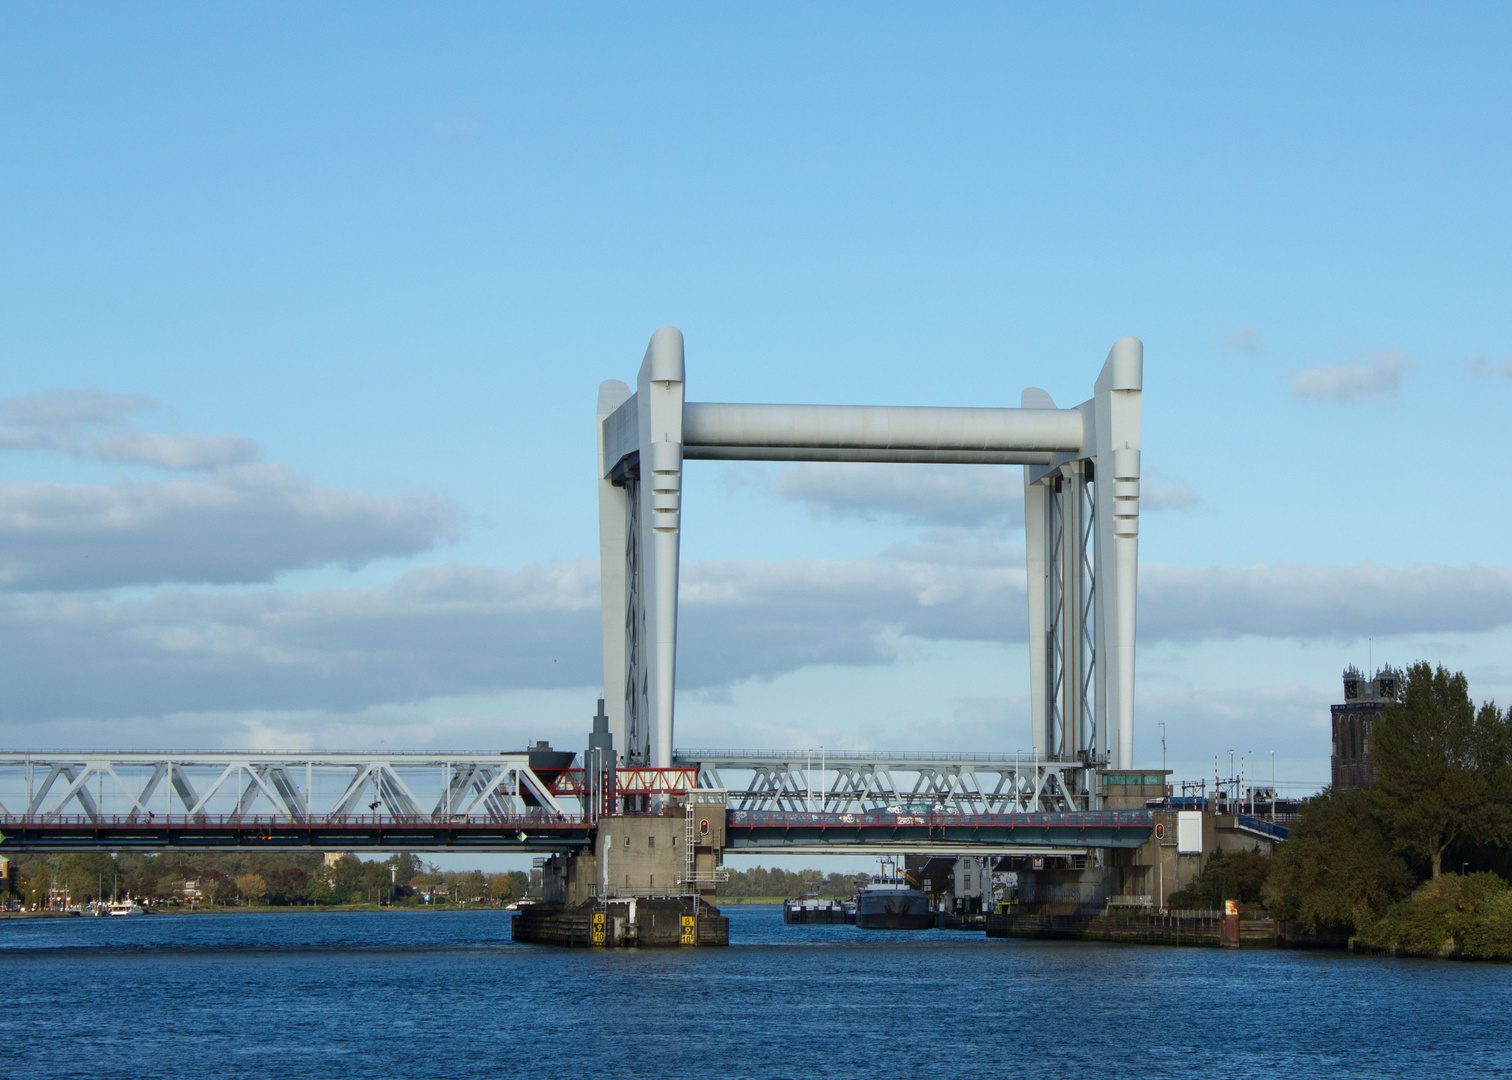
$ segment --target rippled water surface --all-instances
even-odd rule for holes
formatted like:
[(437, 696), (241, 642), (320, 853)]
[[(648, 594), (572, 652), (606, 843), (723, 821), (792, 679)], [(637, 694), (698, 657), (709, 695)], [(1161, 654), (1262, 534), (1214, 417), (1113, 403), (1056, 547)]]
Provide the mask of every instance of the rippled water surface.
[(90, 1077), (579, 1077), (1214, 1076), (1460, 1077), (1512, 1074), (1512, 966), (1355, 958), (1348, 955), (990, 940), (963, 932), (868, 932), (849, 927), (786, 927), (776, 907), (730, 907), (732, 947), (724, 949), (589, 952), (512, 944), (507, 912), (158, 915), (139, 919), (0, 920), (0, 1075)]

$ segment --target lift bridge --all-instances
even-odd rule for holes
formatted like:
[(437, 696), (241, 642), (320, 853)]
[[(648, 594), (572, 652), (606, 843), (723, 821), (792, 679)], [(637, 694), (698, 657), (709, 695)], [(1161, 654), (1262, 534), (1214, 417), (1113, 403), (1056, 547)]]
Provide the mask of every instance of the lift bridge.
[(669, 769), (615, 767), (596, 776), (582, 767), (582, 755), (541, 750), (490, 755), (332, 753), (16, 753), (0, 754), (0, 850), (172, 849), (561, 851), (589, 847), (600, 817), (686, 802), (691, 791), (713, 797), (726, 808), (726, 849), (909, 849), (1133, 846), (1148, 834), (1149, 813), (1090, 809), (1076, 764), (981, 754), (831, 754), (819, 751), (678, 750)]
[[(635, 390), (613, 380), (600, 387), (596, 431), (598, 444), (604, 695), (584, 754), (536, 749), (483, 755), (350, 752), (0, 753), (0, 850), (180, 849), (588, 851), (606, 815), (685, 813), (689, 818), (722, 807), (725, 850), (836, 851), (1065, 851), (1138, 846), (1154, 827), (1148, 811), (1104, 809), (1105, 780), (1131, 770), (1142, 347), (1133, 337), (1115, 343), (1088, 402), (1061, 410), (1042, 389), (1025, 390), (1019, 409), (730, 404), (685, 402), (682, 334), (666, 327), (651, 337)], [(1024, 468), (1032, 752), (1027, 755), (677, 749), (673, 743), (682, 464), (697, 459), (1018, 465)]]

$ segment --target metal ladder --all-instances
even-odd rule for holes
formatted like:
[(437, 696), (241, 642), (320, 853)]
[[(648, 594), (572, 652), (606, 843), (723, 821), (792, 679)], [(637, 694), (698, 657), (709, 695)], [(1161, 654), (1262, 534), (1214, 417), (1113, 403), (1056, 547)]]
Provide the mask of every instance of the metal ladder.
[(693, 791), (685, 795), (685, 833), (683, 889), (686, 895), (691, 895), (693, 899), (693, 944), (697, 945), (698, 933), (698, 919), (700, 903), (696, 882), (696, 847), (697, 837), (696, 824), (697, 812), (695, 807)]

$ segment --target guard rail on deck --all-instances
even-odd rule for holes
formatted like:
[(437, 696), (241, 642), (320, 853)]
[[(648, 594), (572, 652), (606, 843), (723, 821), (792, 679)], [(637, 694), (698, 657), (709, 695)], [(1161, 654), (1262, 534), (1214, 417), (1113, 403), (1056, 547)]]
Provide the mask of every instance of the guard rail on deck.
[(1289, 835), (1289, 829), (1285, 826), (1254, 816), (1241, 814), (1236, 816), (1236, 826), (1240, 829), (1254, 833), (1276, 841), (1285, 841)]
[(863, 812), (859, 813), (822, 813), (734, 810), (727, 814), (726, 849), (750, 848), (841, 851), (934, 850), (1030, 849), (1047, 852), (1140, 846), (1153, 831), (1153, 814), (1146, 810), (1076, 812), (974, 813), (935, 812), (929, 813)]
[(801, 760), (811, 757), (816, 763), (823, 758), (832, 762), (856, 760), (871, 761), (1007, 762), (1014, 762), (1027, 767), (1039, 764), (1051, 763), (1068, 768), (1083, 768), (1083, 763), (1076, 761), (1051, 761), (1024, 754), (887, 751), (836, 751), (775, 749), (728, 749), (680, 748), (674, 750), (674, 760), (697, 762), (731, 759), (738, 760), (754, 759), (765, 760)]
[(939, 812), (899, 813), (882, 811), (866, 813), (819, 813), (752, 811), (729, 811), (729, 826), (801, 827), (912, 826), (1018, 827), (1023, 828), (1069, 827), (1149, 828), (1153, 826), (1153, 813), (1147, 810), (1049, 813), (1045, 812), (986, 814)]

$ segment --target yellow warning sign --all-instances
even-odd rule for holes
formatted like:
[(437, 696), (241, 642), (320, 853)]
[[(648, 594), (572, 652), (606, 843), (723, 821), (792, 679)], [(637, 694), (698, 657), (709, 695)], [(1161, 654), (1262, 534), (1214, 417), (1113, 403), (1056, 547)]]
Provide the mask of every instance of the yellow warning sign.
[(591, 934), (591, 943), (597, 945), (601, 945), (605, 943), (605, 913), (594, 913), (592, 917)]
[(696, 930), (694, 916), (688, 915), (683, 915), (681, 921), (681, 945), (694, 945)]

